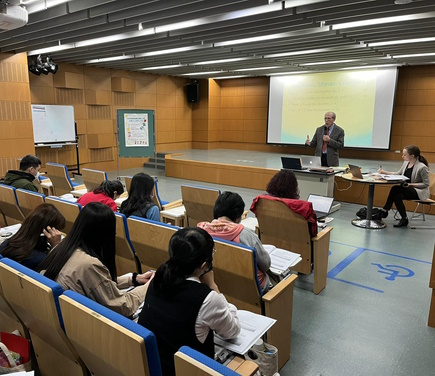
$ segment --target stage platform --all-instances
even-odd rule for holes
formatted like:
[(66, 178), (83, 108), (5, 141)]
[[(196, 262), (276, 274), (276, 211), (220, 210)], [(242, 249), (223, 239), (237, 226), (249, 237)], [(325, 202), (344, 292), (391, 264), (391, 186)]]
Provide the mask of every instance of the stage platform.
[[(267, 184), (273, 175), (281, 169), (281, 157), (300, 157), (300, 155), (282, 153), (274, 153), (225, 149), (201, 150), (195, 149), (167, 152), (165, 174), (169, 177), (212, 183), (218, 185), (227, 185), (264, 191)], [(367, 204), (368, 190), (368, 185), (343, 180), (338, 173), (335, 178), (333, 193), (334, 198), (339, 201), (361, 204)], [(344, 167), (350, 164), (361, 166), (363, 172), (376, 172), (381, 165), (384, 170), (398, 171), (403, 161), (399, 153), (396, 161), (366, 160), (340, 158), (340, 167)], [(376, 187), (374, 199), (374, 206), (382, 206), (385, 202), (391, 186)], [(406, 202), (407, 211), (414, 211), (415, 204), (411, 202)], [(314, 155), (309, 153), (312, 149), (306, 149), (306, 155)]]

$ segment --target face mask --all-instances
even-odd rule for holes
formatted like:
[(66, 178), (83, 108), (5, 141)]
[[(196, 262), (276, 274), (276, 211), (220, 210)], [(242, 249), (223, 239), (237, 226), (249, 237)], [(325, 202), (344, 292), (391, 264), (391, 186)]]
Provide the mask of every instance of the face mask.
[(35, 179), (39, 179), (40, 175), (40, 172), (38, 171), (35, 177)]

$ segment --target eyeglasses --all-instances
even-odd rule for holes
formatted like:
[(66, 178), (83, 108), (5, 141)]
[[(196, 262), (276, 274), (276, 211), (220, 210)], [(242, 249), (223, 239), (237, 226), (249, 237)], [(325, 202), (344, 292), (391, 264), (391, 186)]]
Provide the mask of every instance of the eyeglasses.
[(325, 117), (324, 120), (333, 120), (333, 118), (331, 117)]
[(212, 255), (204, 261), (207, 263), (211, 263), (213, 261), (213, 257), (216, 252), (216, 250), (217, 249), (213, 248)]

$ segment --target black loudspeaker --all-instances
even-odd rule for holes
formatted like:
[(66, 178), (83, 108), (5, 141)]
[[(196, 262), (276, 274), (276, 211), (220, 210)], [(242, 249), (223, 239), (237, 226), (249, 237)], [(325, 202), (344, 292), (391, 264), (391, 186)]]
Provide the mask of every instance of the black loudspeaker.
[(187, 99), (188, 103), (199, 103), (200, 96), (199, 95), (199, 84), (197, 83), (193, 83), (186, 85), (186, 91)]

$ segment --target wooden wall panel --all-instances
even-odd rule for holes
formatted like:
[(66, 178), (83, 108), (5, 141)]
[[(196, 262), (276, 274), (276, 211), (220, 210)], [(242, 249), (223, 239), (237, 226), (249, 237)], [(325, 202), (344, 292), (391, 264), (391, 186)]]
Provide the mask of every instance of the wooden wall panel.
[(22, 157), (27, 154), (34, 154), (33, 131), (31, 117), (31, 95), (28, 76), (27, 57), (25, 53), (13, 55), (0, 53), (0, 176), (4, 176), (7, 170), (18, 168), (17, 159)]

